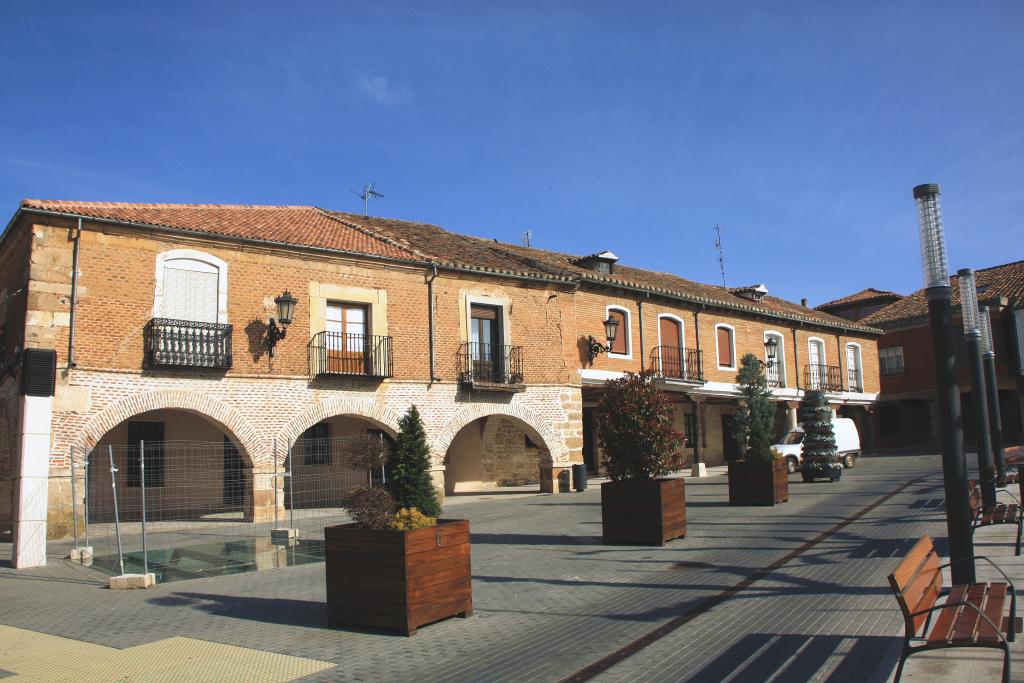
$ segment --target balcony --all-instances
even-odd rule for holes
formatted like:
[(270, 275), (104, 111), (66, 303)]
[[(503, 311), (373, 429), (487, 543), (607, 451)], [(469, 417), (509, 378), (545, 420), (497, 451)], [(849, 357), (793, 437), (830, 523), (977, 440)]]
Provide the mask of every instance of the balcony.
[(337, 375), (342, 376), (356, 376), (372, 378), (389, 378), (393, 376), (392, 337), (387, 336), (352, 334), (325, 331), (315, 334), (307, 345), (310, 377)]
[(782, 367), (781, 363), (778, 361), (773, 361), (770, 365), (765, 368), (765, 374), (768, 387), (772, 389), (781, 388), (785, 388), (785, 384), (783, 376)]
[(228, 324), (209, 323), (160, 318), (154, 318), (149, 321), (144, 329), (144, 341), (145, 361), (148, 367), (189, 367), (196, 368), (229, 369), (232, 365), (232, 326)]
[(847, 392), (863, 392), (863, 388), (858, 369), (856, 367), (848, 368)]
[(478, 343), (465, 343), (459, 349), (458, 358), (460, 383), (475, 388), (495, 390), (518, 391), (525, 390), (522, 346), (507, 346)]
[(655, 372), (657, 377), (661, 379), (675, 380), (698, 383), (703, 383), (701, 351), (682, 347), (666, 346), (658, 346), (653, 349), (651, 355), (651, 367)]
[(843, 391), (842, 374), (841, 368), (837, 366), (818, 364), (805, 366), (804, 373), (805, 390), (815, 390), (835, 393)]

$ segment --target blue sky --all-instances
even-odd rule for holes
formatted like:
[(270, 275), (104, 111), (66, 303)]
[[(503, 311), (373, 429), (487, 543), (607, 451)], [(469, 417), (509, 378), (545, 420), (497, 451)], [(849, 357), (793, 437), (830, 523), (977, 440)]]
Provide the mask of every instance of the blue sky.
[(0, 200), (10, 216), (22, 197), (133, 201), (310, 204), (359, 213), (362, 203), (349, 191), (373, 180), (385, 197), (370, 205), (373, 214), (437, 223), (452, 230), (516, 242), (531, 228), (536, 246), (579, 253), (611, 249), (626, 263), (720, 283), (713, 226), (722, 225), (729, 286), (764, 282), (772, 294), (819, 303), (870, 286), (907, 292), (922, 286), (911, 187), (924, 181), (942, 184), (951, 269), (992, 265), (1024, 258), (1024, 3), (1008, 2), (932, 2), (416, 3), (6, 3), (0, 69), (6, 97), (0, 112)]

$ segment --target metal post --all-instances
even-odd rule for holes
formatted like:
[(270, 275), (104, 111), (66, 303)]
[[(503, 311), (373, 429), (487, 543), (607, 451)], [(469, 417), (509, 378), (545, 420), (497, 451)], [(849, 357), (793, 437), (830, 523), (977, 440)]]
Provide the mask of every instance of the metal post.
[(1001, 425), (1001, 414), (998, 391), (998, 379), (996, 374), (994, 346), (991, 325), (990, 313), (987, 306), (980, 306), (978, 319), (981, 335), (981, 347), (985, 376), (985, 381), (987, 393), (988, 417), (992, 455), (997, 481), (1000, 485), (1005, 485), (1005, 474), (1004, 446)]
[(959, 389), (957, 382), (951, 308), (951, 296), (938, 185), (924, 184), (913, 188), (913, 195), (918, 208), (921, 252), (933, 345), (936, 381), (936, 399), (939, 415), (946, 514), (952, 581), (958, 584), (975, 583), (973, 540), (971, 532), (972, 518), (967, 489), (966, 464), (963, 448), (963, 431)]
[(962, 316), (972, 388), (972, 401), (974, 405), (977, 437), (976, 446), (977, 461), (984, 509), (990, 509), (996, 505), (996, 476), (994, 470), (988, 421), (989, 413), (987, 404), (984, 372), (982, 358), (984, 342), (977, 300), (977, 293), (973, 269), (965, 268), (958, 271)]
[(80, 551), (77, 515), (77, 490), (75, 480), (74, 447), (72, 444), (69, 448), (70, 473), (71, 479), (71, 494), (72, 504), (71, 508), (73, 525), (74, 547), (75, 551)]
[(972, 385), (972, 401), (974, 405), (977, 440), (976, 447), (978, 468), (984, 508), (994, 507), (996, 503), (996, 478), (993, 462), (988, 421), (989, 415), (981, 350), (980, 334), (976, 331), (966, 336), (968, 360)]
[(386, 464), (384, 454), (385, 447), (383, 435), (382, 431), (379, 435), (380, 458), (381, 464), (381, 480), (382, 486), (386, 486)]
[(273, 475), (274, 499), (274, 528), (280, 528), (279, 517), (278, 472), (277, 442), (275, 436), (273, 442), (274, 475)]
[(89, 462), (89, 457), (87, 453), (83, 462), (83, 483), (84, 491), (83, 514), (85, 544), (86, 548), (90, 547), (89, 526), (89, 472), (88, 468)]
[(290, 529), (295, 529), (294, 517), (295, 505), (295, 501), (293, 484), (294, 476), (294, 464), (293, 460), (294, 442), (288, 446), (288, 471), (284, 474), (288, 479), (290, 507), (289, 513), (290, 525)]
[(141, 523), (142, 541), (143, 563), (143, 574), (148, 574), (148, 557), (146, 525), (146, 488), (145, 469), (144, 440), (140, 440), (139, 446), (141, 502)]
[(111, 477), (115, 523), (115, 531), (121, 577), (125, 575), (119, 523), (119, 517), (117, 501), (116, 484), (116, 473), (118, 470), (114, 464), (112, 450), (112, 446), (108, 446), (108, 453), (110, 464)]

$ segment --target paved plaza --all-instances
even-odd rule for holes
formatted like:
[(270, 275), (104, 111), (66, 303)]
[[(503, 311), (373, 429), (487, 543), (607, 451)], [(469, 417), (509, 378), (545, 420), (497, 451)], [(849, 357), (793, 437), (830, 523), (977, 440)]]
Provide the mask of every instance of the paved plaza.
[[(600, 490), (572, 494), (498, 493), (448, 499), (445, 515), (472, 520), (475, 617), (439, 622), (408, 638), (370, 631), (329, 629), (325, 623), (323, 563), (163, 584), (145, 591), (109, 591), (103, 573), (53, 557), (46, 568), (16, 572), (0, 566), (0, 676), (18, 680), (109, 680), (584, 681), (886, 681), (893, 673), (901, 644), (902, 618), (885, 578), (922, 533), (931, 534), (946, 555), (940, 464), (938, 455), (865, 457), (838, 482), (807, 484), (792, 476), (789, 502), (773, 508), (729, 507), (724, 475), (687, 480), (688, 536), (663, 547), (607, 547), (600, 544)], [(1002, 664), (999, 651), (955, 651), (911, 657), (903, 681), (996, 680)], [(1024, 585), (1024, 565), (1015, 558), (1005, 531), (986, 529), (978, 532), (976, 551), (993, 557)], [(1024, 680), (1023, 645), (1014, 644), (1015, 680)]]

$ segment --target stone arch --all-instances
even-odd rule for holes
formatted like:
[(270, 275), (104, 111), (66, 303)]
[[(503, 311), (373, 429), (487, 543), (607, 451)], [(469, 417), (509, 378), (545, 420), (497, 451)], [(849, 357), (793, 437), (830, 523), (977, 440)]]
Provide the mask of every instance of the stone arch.
[(248, 459), (253, 466), (270, 463), (257, 434), (237, 409), (216, 398), (190, 390), (168, 390), (151, 391), (126, 397), (112, 403), (90, 419), (83, 429), (81, 438), (84, 446), (82, 457), (91, 450), (105, 434), (122, 422), (136, 415), (154, 410), (167, 409), (180, 410), (196, 414), (213, 422), (230, 434), (237, 440), (243, 451), (242, 456)]
[(307, 408), (289, 419), (275, 436), (279, 444), (292, 444), (309, 428), (323, 420), (342, 415), (357, 417), (371, 422), (392, 436), (396, 435), (399, 429), (400, 414), (372, 400), (360, 399), (348, 396), (337, 396), (318, 403)]
[(552, 463), (568, 462), (568, 453), (564, 442), (559, 438), (551, 427), (534, 412), (521, 406), (513, 405), (475, 404), (462, 408), (432, 440), (432, 448), (435, 464), (439, 465), (443, 463), (449, 448), (457, 433), (476, 419), (497, 415), (515, 418), (525, 425), (529, 436), (542, 442), (550, 455)]

